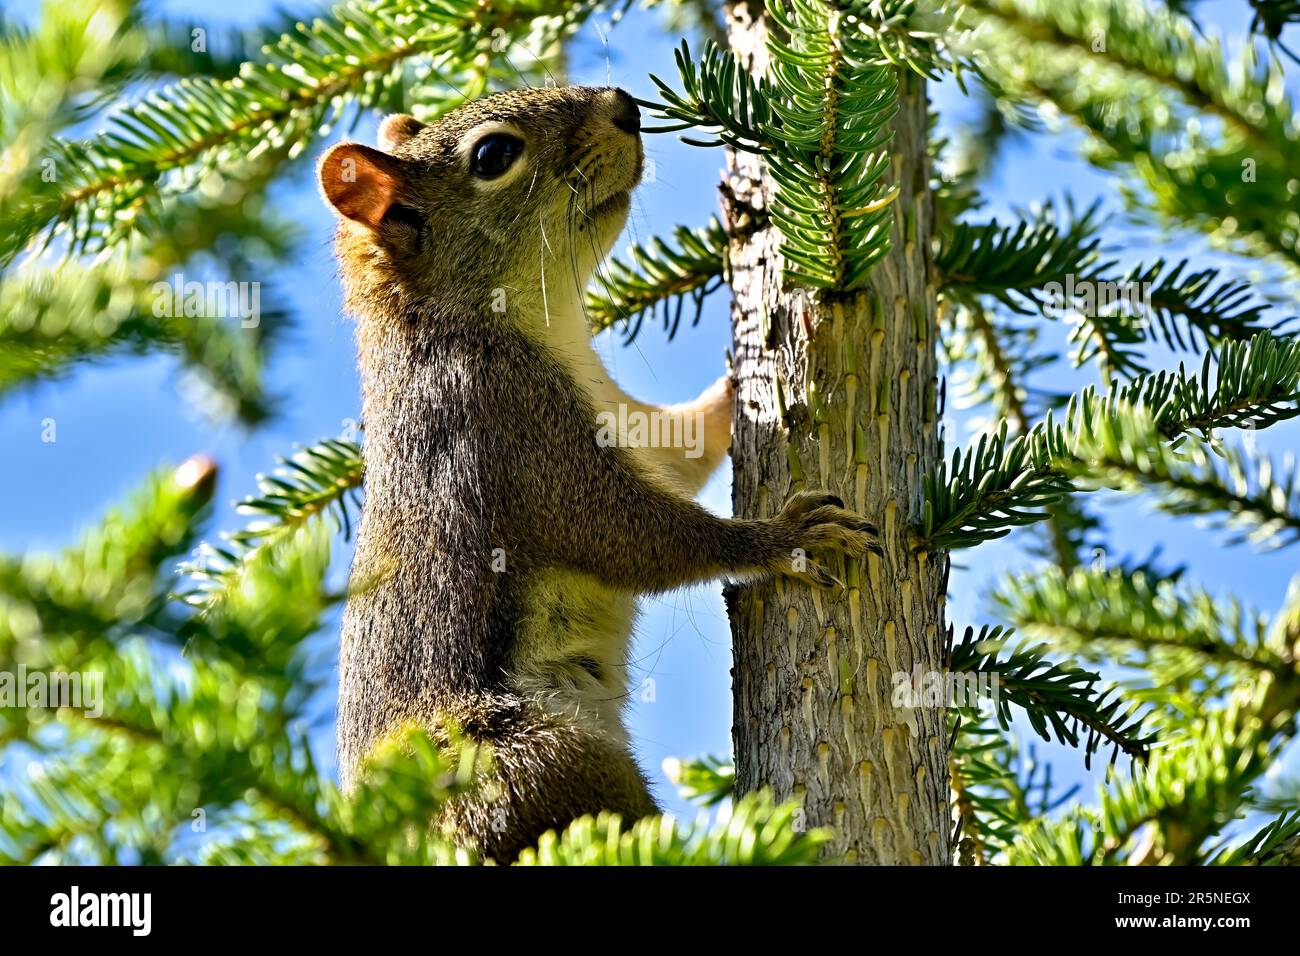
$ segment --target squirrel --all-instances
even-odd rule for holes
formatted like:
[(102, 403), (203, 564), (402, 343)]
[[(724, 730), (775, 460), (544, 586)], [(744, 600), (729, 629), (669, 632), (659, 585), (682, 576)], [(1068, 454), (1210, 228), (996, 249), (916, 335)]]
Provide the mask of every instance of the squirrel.
[[(726, 376), (693, 402), (661, 409), (634, 401), (613, 382), (593, 346), (583, 304), (588, 281), (624, 227), (644, 162), (637, 103), (616, 88), (549, 87), (499, 93), (459, 106), (428, 126), (403, 113), (381, 122), (378, 149), (347, 141), (329, 148), (317, 167), (322, 195), (339, 217), (336, 245), (346, 309), (355, 319), (365, 433), (365, 496), (352, 571), (356, 583), (345, 610), (340, 652), (339, 765), (344, 791), (354, 790), (368, 754), (386, 736), (414, 723), (446, 746), (455, 732), (489, 750), (488, 781), (445, 803), (435, 824), (460, 844), (500, 863), (581, 815), (610, 811), (629, 821), (659, 812), (622, 725), (636, 598), (718, 578), (787, 574), (824, 587), (835, 580), (808, 552), (826, 550), (856, 555), (879, 550), (877, 530), (831, 494), (798, 492), (774, 518), (745, 520), (716, 517), (692, 500), (729, 449), (733, 396)], [(703, 423), (703, 453), (691, 458), (681, 447), (628, 447), (645, 443), (597, 440), (597, 414), (621, 406), (640, 413), (695, 417)]]

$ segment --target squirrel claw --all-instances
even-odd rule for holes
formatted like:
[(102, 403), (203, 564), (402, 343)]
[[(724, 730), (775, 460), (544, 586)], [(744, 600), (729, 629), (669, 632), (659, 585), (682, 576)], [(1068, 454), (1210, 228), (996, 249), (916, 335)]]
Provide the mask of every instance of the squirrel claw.
[[(792, 551), (830, 550), (857, 557), (870, 553), (882, 554), (878, 528), (860, 515), (846, 509), (842, 500), (837, 496), (822, 492), (800, 492), (790, 499), (775, 520), (788, 526)], [(826, 585), (836, 580), (826, 574), (830, 581), (815, 580), (821, 576), (814, 574), (814, 582)]]
[(834, 587), (843, 588), (845, 583), (820, 564), (804, 558), (802, 569), (785, 571), (785, 576), (799, 580), (810, 586), (830, 589)]

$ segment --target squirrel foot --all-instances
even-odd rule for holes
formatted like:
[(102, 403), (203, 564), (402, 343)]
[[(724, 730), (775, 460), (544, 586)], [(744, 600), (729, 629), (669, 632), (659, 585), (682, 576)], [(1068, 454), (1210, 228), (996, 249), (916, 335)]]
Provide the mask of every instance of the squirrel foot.
[(836, 552), (855, 557), (882, 553), (878, 529), (860, 515), (845, 508), (843, 500), (832, 494), (816, 491), (804, 491), (793, 495), (773, 521), (781, 530), (781, 537), (790, 546), (770, 570), (820, 587), (843, 586), (842, 582), (821, 564), (809, 557), (809, 552), (815, 550)]

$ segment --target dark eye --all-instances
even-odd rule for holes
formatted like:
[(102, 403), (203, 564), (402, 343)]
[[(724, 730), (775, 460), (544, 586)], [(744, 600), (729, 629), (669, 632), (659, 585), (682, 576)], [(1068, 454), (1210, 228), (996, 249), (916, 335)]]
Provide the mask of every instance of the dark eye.
[(501, 175), (508, 169), (522, 152), (524, 145), (523, 141), (512, 135), (501, 133), (495, 133), (484, 137), (473, 147), (471, 167), (474, 174), (483, 178), (490, 179)]

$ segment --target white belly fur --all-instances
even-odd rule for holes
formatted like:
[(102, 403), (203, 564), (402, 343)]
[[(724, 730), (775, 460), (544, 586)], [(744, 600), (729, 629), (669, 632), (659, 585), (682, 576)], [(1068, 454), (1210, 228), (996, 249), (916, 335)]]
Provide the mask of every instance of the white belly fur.
[(550, 570), (539, 573), (524, 598), (525, 615), (520, 619), (511, 682), (519, 693), (542, 700), (543, 704), (603, 731), (625, 746), (628, 741), (621, 714), (628, 695), (630, 637), (637, 611), (634, 594), (608, 588), (589, 575), (563, 570)]
[[(607, 587), (592, 576), (553, 568), (539, 573), (524, 599), (525, 614), (520, 621), (511, 681), (518, 691), (541, 700), (544, 704), (601, 730), (626, 747), (628, 737), (621, 717), (633, 678), (629, 671), (631, 636), (637, 613), (636, 594)], [(661, 411), (629, 397), (613, 380), (591, 343), (589, 323), (576, 303), (565, 303), (545, 322), (537, 323), (539, 336), (567, 363), (575, 382), (586, 392), (595, 413), (607, 410), (616, 412), (620, 404), (641, 412)], [(681, 449), (628, 448), (643, 475), (675, 493), (692, 498), (721, 454), (716, 454), (690, 485), (666, 459), (680, 459)], [(593, 414), (592, 435), (594, 443), (599, 424)], [(625, 436), (619, 435), (620, 445), (628, 447)], [(725, 448), (726, 438), (716, 439)]]

